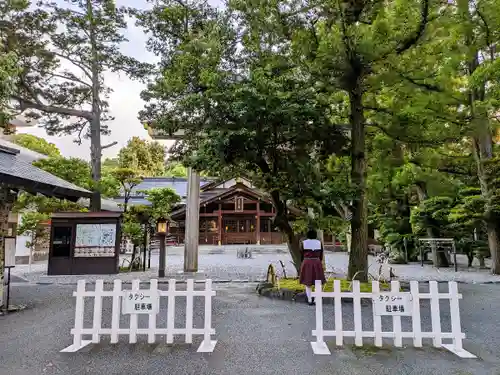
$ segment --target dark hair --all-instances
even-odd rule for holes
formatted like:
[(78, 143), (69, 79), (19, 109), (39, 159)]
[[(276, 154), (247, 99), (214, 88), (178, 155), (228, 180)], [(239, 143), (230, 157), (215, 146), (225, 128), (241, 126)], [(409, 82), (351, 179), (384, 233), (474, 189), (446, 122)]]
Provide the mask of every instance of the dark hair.
[(306, 235), (306, 237), (309, 239), (317, 239), (317, 231), (313, 229), (309, 229)]

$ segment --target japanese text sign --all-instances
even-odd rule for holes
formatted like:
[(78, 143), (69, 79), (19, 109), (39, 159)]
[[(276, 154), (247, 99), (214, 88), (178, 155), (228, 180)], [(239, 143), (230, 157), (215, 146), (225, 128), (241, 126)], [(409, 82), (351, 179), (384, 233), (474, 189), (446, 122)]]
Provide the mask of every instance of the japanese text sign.
[(159, 309), (159, 297), (158, 293), (154, 293), (148, 290), (130, 291), (125, 291), (125, 292), (122, 304), (122, 314), (157, 314)]
[(404, 316), (412, 316), (412, 298), (411, 293), (379, 293), (373, 296), (373, 307), (375, 315)]

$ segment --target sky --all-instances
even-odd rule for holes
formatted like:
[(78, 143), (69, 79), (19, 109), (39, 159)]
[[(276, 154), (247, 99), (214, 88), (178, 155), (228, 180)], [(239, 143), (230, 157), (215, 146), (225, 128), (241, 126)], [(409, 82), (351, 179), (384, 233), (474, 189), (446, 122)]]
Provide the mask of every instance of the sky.
[[(114, 90), (109, 99), (111, 113), (116, 119), (108, 123), (111, 135), (102, 137), (102, 145), (115, 141), (119, 142), (116, 146), (103, 150), (103, 157), (114, 157), (121, 147), (125, 146), (128, 140), (134, 136), (150, 139), (147, 132), (137, 118), (138, 112), (143, 108), (144, 103), (140, 98), (140, 93), (145, 87), (142, 83), (130, 80), (123, 74), (105, 73), (105, 84)], [(64, 136), (48, 136), (43, 128), (34, 127), (30, 128), (19, 129), (19, 133), (29, 133), (41, 137), (54, 144), (60, 149), (62, 154), (67, 157), (75, 157), (90, 160), (89, 140), (84, 140), (80, 146), (73, 142), (75, 137), (70, 135)], [(141, 29), (136, 27), (131, 22), (126, 32), (129, 42), (122, 45), (122, 52), (144, 62), (154, 62), (157, 58), (146, 50), (145, 45), (147, 37)], [(138, 8), (146, 8), (146, 0), (117, 0), (118, 6), (134, 6)], [(209, 3), (216, 6), (220, 6), (222, 0), (210, 0)], [(169, 141), (164, 142), (167, 147), (173, 143)], [(56, 0), (57, 3), (64, 4), (64, 0)]]

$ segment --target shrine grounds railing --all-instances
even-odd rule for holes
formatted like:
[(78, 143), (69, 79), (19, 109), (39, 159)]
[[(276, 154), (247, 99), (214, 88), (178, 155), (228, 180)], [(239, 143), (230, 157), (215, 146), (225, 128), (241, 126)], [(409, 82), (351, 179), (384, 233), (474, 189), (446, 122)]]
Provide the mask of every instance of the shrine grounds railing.
[[(448, 282), (448, 292), (439, 293), (437, 281), (429, 281), (429, 293), (420, 292), (418, 281), (410, 281), (410, 292), (400, 292), (400, 281), (391, 281), (391, 292), (380, 292), (379, 281), (372, 281), (372, 292), (360, 292), (360, 281), (353, 281), (351, 292), (342, 292), (340, 280), (335, 280), (333, 292), (323, 292), (320, 281), (316, 281), (314, 295), (316, 306), (316, 327), (311, 334), (317, 338), (311, 345), (314, 353), (326, 355), (331, 353), (325, 342), (325, 337), (335, 337), (336, 346), (342, 346), (346, 337), (353, 338), (356, 346), (361, 347), (364, 343), (364, 338), (373, 339), (375, 347), (382, 347), (383, 339), (391, 339), (394, 347), (403, 347), (403, 339), (411, 339), (414, 347), (422, 347), (423, 339), (432, 339), (433, 346), (437, 348), (443, 347), (462, 358), (477, 358), (472, 354), (465, 350), (462, 345), (462, 340), (466, 337), (461, 328), (459, 301), (462, 297), (458, 292), (457, 283), (452, 281)], [(347, 299), (352, 300), (353, 306), (354, 331), (344, 330), (343, 307), (342, 302)], [(441, 322), (440, 303), (442, 299), (449, 300), (450, 306), (451, 332), (443, 332)], [(421, 310), (421, 300), (430, 300), (432, 331), (422, 331)], [(323, 298), (334, 298), (334, 311), (335, 330), (324, 330), (324, 312), (329, 313), (329, 305), (325, 305)], [(364, 330), (362, 323), (362, 311), (368, 312), (369, 308), (362, 309), (362, 299), (371, 300), (373, 319), (373, 330)], [(382, 315), (392, 316), (392, 331), (382, 331)], [(402, 331), (402, 321), (404, 317), (411, 318), (411, 329), (407, 331)], [(451, 340), (451, 343), (443, 343), (443, 340)]]
[[(194, 290), (194, 279), (187, 279), (187, 290), (176, 290), (176, 280), (172, 279), (168, 281), (168, 291), (158, 289), (158, 280), (151, 278), (148, 289), (140, 289), (140, 280), (133, 280), (130, 290), (122, 289), (122, 280), (114, 280), (113, 290), (104, 290), (104, 280), (97, 280), (95, 284), (95, 290), (86, 290), (86, 280), (78, 280), (77, 289), (72, 295), (76, 297), (75, 318), (74, 328), (70, 330), (73, 337), (73, 344), (62, 350), (61, 352), (75, 352), (92, 343), (99, 343), (102, 335), (110, 335), (110, 344), (117, 344), (120, 336), (128, 336), (128, 342), (132, 344), (137, 343), (137, 335), (146, 335), (148, 344), (156, 344), (158, 335), (166, 335), (166, 344), (172, 344), (174, 340), (174, 335), (184, 335), (186, 343), (192, 344), (193, 335), (203, 335), (203, 340), (198, 348), (198, 352), (213, 352), (217, 341), (211, 340), (211, 335), (215, 335), (215, 331), (212, 327), (212, 300), (216, 293), (212, 288), (212, 280), (206, 279), (203, 290)], [(175, 328), (176, 297), (186, 297), (186, 323), (184, 328)], [(196, 296), (204, 297), (204, 322), (202, 328), (193, 328), (194, 300)], [(103, 297), (112, 297), (111, 328), (103, 328)], [(92, 328), (84, 328), (85, 302), (87, 298), (94, 299)], [(157, 317), (162, 297), (167, 297), (167, 307), (166, 311), (167, 323), (166, 328), (157, 327)], [(122, 313), (131, 315), (128, 327), (120, 327), (120, 320)], [(147, 328), (138, 328), (138, 317), (142, 314), (147, 314)], [(82, 338), (85, 336), (93, 336), (90, 340)]]

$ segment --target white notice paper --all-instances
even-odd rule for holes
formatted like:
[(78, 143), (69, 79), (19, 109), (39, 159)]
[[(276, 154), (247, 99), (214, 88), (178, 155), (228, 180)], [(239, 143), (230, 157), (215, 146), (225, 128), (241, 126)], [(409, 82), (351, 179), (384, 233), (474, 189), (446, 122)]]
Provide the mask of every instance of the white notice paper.
[(390, 316), (412, 316), (412, 297), (411, 293), (380, 293), (375, 295), (372, 299), (373, 303), (373, 307), (375, 315), (381, 316), (385, 315)]
[(122, 314), (157, 314), (159, 311), (159, 293), (154, 293), (149, 290), (129, 291), (125, 291), (122, 303)]

